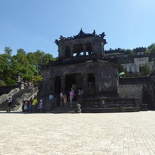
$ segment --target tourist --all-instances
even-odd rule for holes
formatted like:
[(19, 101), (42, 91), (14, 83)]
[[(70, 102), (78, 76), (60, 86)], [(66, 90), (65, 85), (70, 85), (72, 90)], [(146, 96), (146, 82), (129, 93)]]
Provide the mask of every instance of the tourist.
[(67, 104), (67, 97), (66, 93), (64, 93), (63, 98), (64, 105), (66, 108)]
[(64, 106), (64, 100), (63, 95), (63, 91), (61, 91), (60, 96), (60, 107), (63, 106)]
[(33, 113), (36, 112), (36, 107), (38, 103), (37, 97), (35, 96), (32, 102), (32, 111)]
[(12, 103), (13, 103), (12, 97), (9, 97), (8, 101), (8, 105), (7, 112), (10, 112)]
[(72, 104), (73, 98), (75, 95), (73, 90), (70, 90), (69, 94), (70, 98), (70, 107), (72, 107)]
[(24, 112), (28, 112), (28, 103), (27, 100), (24, 104)]
[(28, 111), (31, 112), (32, 112), (32, 103), (33, 99), (32, 96), (28, 102)]
[(24, 112), (24, 110), (25, 98), (22, 103), (22, 112)]
[(50, 111), (51, 112), (54, 107), (55, 109), (55, 104), (54, 95), (51, 100)]
[(76, 86), (72, 85), (71, 89), (74, 93), (75, 89), (75, 87)]
[(54, 95), (53, 97), (52, 92), (49, 96), (49, 102), (46, 104), (48, 104), (47, 107), (47, 112), (50, 112), (54, 103)]
[(78, 91), (78, 102), (80, 100), (81, 96), (81, 88), (79, 88)]
[(43, 104), (42, 98), (39, 102), (38, 108), (38, 112), (42, 112)]

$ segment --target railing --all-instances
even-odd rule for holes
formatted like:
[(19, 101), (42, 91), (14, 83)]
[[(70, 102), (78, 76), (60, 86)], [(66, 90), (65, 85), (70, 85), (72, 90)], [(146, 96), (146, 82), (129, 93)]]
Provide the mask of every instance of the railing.
[(140, 104), (139, 104), (137, 99), (133, 98), (134, 99), (122, 98), (86, 98), (88, 99), (83, 99), (83, 101), (81, 105), (82, 111), (90, 111), (90, 112), (94, 110), (94, 111), (98, 112), (96, 111), (104, 111), (104, 112), (112, 110), (110, 111), (139, 111), (140, 107)]

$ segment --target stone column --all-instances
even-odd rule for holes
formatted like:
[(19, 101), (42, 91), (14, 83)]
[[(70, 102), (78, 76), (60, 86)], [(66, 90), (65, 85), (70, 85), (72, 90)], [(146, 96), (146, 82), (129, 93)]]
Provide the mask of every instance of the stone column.
[(61, 79), (61, 90), (64, 91), (65, 91), (65, 76), (62, 76)]
[(104, 53), (104, 44), (105, 43), (101, 42), (101, 53), (103, 58), (105, 54)]
[(127, 64), (126, 67), (127, 72), (129, 72), (129, 64)]
[(85, 74), (83, 76), (83, 90), (84, 96), (88, 94), (88, 76), (89, 75)]
[(70, 57), (73, 57), (73, 45), (70, 45)]
[(136, 73), (139, 73), (139, 65), (135, 65), (135, 69)]

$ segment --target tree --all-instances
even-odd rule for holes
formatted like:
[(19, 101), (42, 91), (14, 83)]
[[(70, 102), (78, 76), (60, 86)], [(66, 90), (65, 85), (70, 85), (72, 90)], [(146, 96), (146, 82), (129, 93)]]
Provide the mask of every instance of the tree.
[(33, 82), (35, 86), (38, 86), (38, 83), (42, 81), (42, 76), (40, 75), (35, 76), (33, 78)]
[(34, 81), (37, 86), (37, 83), (42, 80), (41, 73), (42, 75), (42, 67), (43, 65), (47, 65), (51, 60), (55, 60), (51, 54), (46, 54), (45, 52), (38, 50), (36, 52), (32, 52), (26, 53), (27, 52), (23, 49), (19, 49), (17, 50), (17, 54), (12, 56), (12, 49), (9, 47), (5, 47), (4, 52), (4, 54), (0, 54), (0, 80), (4, 82), (0, 85), (7, 84), (15, 84), (16, 82), (17, 73), (19, 72), (21, 76), (24, 81)]
[(2, 54), (1, 56), (0, 54), (0, 79), (4, 81), (5, 83), (10, 84), (15, 84), (16, 82), (16, 76), (18, 65), (15, 60), (14, 57), (13, 57), (10, 55), (6, 54)]
[(0, 80), (0, 86), (6, 86), (6, 83), (4, 81)]
[(146, 51), (146, 53), (149, 53), (153, 56), (155, 56), (155, 43), (153, 43), (149, 46), (148, 47)]
[(118, 75), (122, 76), (126, 76), (127, 74), (127, 72), (125, 68), (120, 64), (119, 63), (118, 70)]
[(149, 66), (147, 64), (141, 67), (140, 68), (140, 72), (142, 76), (145, 76), (150, 75), (151, 71)]
[(12, 49), (9, 47), (5, 47), (4, 51), (6, 52), (4, 53), (11, 56), (12, 54)]

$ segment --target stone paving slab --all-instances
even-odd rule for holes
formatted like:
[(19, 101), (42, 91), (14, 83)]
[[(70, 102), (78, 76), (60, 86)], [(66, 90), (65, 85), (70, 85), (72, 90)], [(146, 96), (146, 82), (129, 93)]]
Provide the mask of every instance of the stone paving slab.
[(53, 114), (51, 113), (39, 114), (7, 113), (3, 112), (0, 112), (0, 155), (155, 155), (155, 111), (146, 111), (144, 112), (114, 113), (102, 113), (92, 114), (88, 113), (84, 114)]

